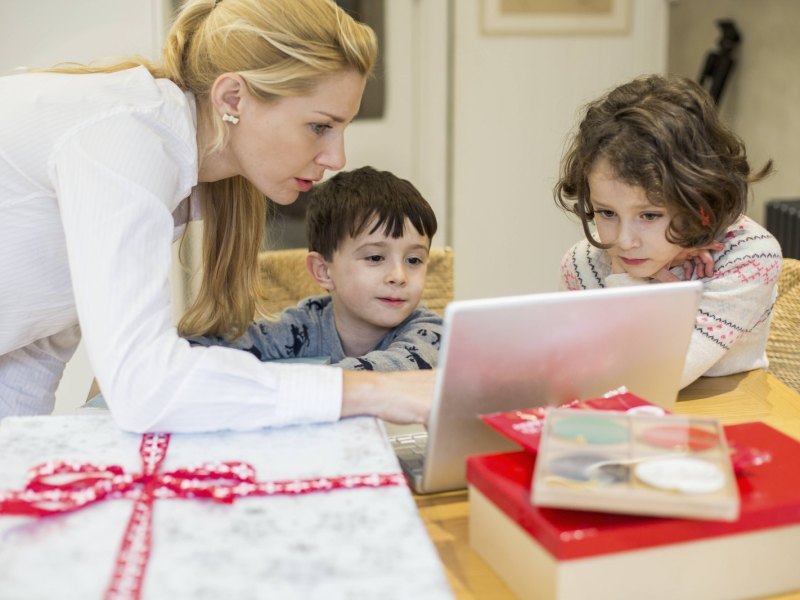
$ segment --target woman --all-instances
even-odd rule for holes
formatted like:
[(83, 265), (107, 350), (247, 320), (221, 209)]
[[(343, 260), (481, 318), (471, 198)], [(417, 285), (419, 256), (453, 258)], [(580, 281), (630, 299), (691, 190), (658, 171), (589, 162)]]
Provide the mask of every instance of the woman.
[(168, 277), (171, 242), (185, 216), (200, 211), (205, 222), (202, 292), (178, 325), (181, 335), (235, 335), (246, 328), (255, 310), (259, 289), (256, 257), (263, 233), (265, 195), (281, 205), (291, 203), (327, 171), (344, 167), (343, 132), (358, 110), (365, 81), (377, 55), (374, 33), (327, 0), (192, 0), (184, 6), (168, 35), (161, 67), (135, 60), (107, 67), (72, 67), (0, 78), (5, 110), (0, 118), (0, 409), (0, 415), (49, 413), (64, 366), (83, 335), (93, 368), (118, 425), (131, 431), (243, 429), (307, 421), (327, 421), (351, 414), (371, 414), (399, 422), (425, 422), (433, 383), (430, 374), (372, 374), (315, 366), (262, 364), (252, 355), (224, 348), (192, 348), (172, 328)]

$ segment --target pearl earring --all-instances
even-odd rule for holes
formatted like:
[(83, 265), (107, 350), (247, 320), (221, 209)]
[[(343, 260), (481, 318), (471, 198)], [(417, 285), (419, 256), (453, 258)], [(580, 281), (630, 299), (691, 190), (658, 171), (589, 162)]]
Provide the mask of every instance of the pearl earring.
[(226, 113), (222, 115), (222, 120), (226, 122), (229, 122), (234, 125), (238, 124), (239, 120), (239, 118), (230, 114)]

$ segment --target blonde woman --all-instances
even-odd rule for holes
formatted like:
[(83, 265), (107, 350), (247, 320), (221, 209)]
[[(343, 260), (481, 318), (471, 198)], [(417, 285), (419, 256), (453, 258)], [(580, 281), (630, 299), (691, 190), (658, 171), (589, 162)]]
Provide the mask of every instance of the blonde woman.
[(204, 274), (200, 294), (178, 325), (181, 335), (238, 335), (252, 319), (260, 292), (256, 258), (262, 238), (266, 196), (280, 204), (290, 204), (328, 170), (340, 170), (345, 164), (343, 134), (358, 110), (364, 86), (377, 54), (374, 33), (327, 0), (191, 0), (184, 5), (169, 33), (161, 66), (135, 59), (108, 67), (64, 67), (0, 78), (3, 109), (0, 120), (0, 416), (49, 413), (58, 381), (82, 334), (95, 374), (117, 423), (128, 431), (245, 429), (310, 421), (331, 421), (351, 414), (371, 414), (399, 422), (425, 422), (432, 389), (431, 373), (345, 373), (334, 367), (264, 364), (248, 353), (221, 347), (191, 348), (172, 326), (168, 276), (171, 244), (188, 216), (200, 214), (204, 221)]

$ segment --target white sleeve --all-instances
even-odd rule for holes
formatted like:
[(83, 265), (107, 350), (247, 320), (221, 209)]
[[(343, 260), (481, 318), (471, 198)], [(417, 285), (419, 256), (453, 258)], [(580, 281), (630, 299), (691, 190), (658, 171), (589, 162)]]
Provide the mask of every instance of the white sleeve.
[(171, 296), (168, 276), (171, 260), (172, 220), (181, 162), (166, 135), (140, 118), (125, 114), (107, 119), (72, 136), (53, 157), (51, 168), (62, 217), (76, 305), (91, 364), (117, 423), (124, 429), (140, 432), (151, 430), (188, 431), (247, 429), (309, 421), (333, 421), (340, 417), (342, 377), (340, 368), (303, 365), (278, 365), (261, 363), (251, 354), (231, 349), (194, 347), (179, 337), (171, 323)]
[[(685, 387), (710, 370), (757, 327), (769, 319), (775, 298), (775, 279), (780, 270), (780, 255), (755, 254), (735, 263), (732, 268), (725, 268), (709, 280), (704, 281), (704, 288), (682, 376), (681, 387)], [(764, 353), (764, 347), (759, 347), (757, 357)], [(746, 369), (755, 368), (751, 365), (745, 365)]]
[(0, 417), (16, 415), (47, 414), (53, 412), (55, 401), (55, 393), (62, 376), (66, 362), (70, 359), (76, 349), (81, 337), (80, 328), (76, 325), (49, 337), (37, 340), (25, 346), (0, 356)]

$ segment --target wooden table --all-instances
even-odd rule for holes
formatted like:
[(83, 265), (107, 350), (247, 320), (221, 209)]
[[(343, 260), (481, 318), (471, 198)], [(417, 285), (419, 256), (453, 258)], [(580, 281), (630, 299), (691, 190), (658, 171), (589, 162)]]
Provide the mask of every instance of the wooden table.
[[(753, 421), (762, 421), (800, 441), (800, 395), (763, 370), (754, 370), (746, 373), (717, 378), (702, 378), (682, 391), (675, 409), (675, 413), (718, 417), (725, 425)], [(497, 600), (516, 598), (469, 546), (468, 529), (468, 499), (466, 490), (415, 497), (420, 514), (437, 549), (456, 597), (460, 599)], [(772, 600), (800, 600), (800, 592), (770, 598)]]

